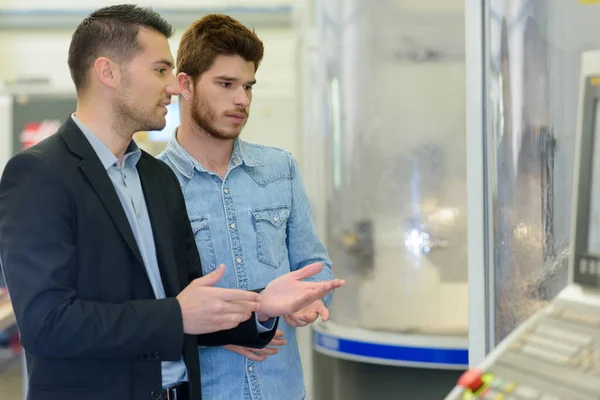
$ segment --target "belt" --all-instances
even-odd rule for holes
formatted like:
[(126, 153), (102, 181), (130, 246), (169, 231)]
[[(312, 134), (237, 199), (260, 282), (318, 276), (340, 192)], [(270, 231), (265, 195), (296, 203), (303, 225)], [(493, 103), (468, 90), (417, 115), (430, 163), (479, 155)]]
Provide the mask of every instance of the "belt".
[(189, 386), (188, 382), (183, 382), (174, 386), (164, 389), (159, 392), (153, 392), (152, 395), (153, 398), (163, 400), (189, 400)]

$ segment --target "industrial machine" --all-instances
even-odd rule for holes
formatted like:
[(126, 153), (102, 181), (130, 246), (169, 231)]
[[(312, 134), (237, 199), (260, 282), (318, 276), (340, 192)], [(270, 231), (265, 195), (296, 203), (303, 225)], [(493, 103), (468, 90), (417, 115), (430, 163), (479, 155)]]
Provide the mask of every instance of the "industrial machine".
[(523, 323), (502, 341), (487, 357), (479, 367), (465, 372), (452, 392), (447, 396), (446, 400), (490, 399), (503, 400), (581, 400), (600, 399), (600, 170), (600, 51), (584, 52), (582, 60), (573, 193), (570, 254), (569, 259), (569, 285), (559, 293), (557, 297)]
[(367, 0), (320, 4), (322, 18), (319, 62), (323, 62), (323, 135), (315, 133), (309, 146), (326, 148), (323, 168), (316, 170), (325, 179), (327, 231), (324, 236), (337, 276), (344, 277), (349, 283), (345, 290), (336, 292), (330, 320), (325, 324), (313, 324), (315, 349), (322, 354), (341, 359), (370, 364), (461, 371), (467, 366), (468, 328), (466, 158), (464, 100), (465, 80), (464, 38), (464, 5), (457, 2), (436, 14), (420, 8), (418, 2), (383, 1), (374, 9)]

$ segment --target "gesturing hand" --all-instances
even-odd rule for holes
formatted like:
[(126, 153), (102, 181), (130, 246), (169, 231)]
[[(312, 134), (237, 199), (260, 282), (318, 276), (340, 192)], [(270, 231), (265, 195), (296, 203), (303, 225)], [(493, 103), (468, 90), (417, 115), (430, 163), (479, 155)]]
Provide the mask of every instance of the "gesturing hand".
[(302, 280), (313, 276), (321, 271), (323, 267), (321, 263), (313, 263), (295, 271), (285, 274), (270, 282), (261, 293), (260, 309), (257, 313), (259, 321), (264, 321), (268, 319), (286, 314), (292, 314), (304, 308), (315, 301), (321, 298), (331, 291), (346, 284), (345, 280), (335, 279), (330, 281), (310, 282), (306, 282)]
[(287, 341), (283, 338), (284, 332), (280, 330), (277, 330), (275, 335), (271, 342), (264, 348), (260, 349), (250, 348), (234, 345), (230, 345), (222, 346), (226, 349), (241, 355), (251, 360), (256, 361), (263, 361), (269, 356), (275, 355), (279, 352), (279, 348), (268, 347), (271, 346), (275, 346), (279, 347), (287, 344)]
[(250, 291), (212, 287), (221, 279), (225, 271), (225, 267), (222, 263), (215, 271), (191, 282), (177, 297), (182, 312), (184, 333), (189, 334), (204, 334), (234, 328), (251, 317), (259, 308), (260, 295)]
[(309, 324), (314, 322), (318, 317), (320, 315), (324, 323), (329, 319), (329, 312), (322, 301), (320, 299), (315, 301), (306, 307), (292, 314), (286, 314), (283, 316), (286, 322), (292, 327), (303, 327)]

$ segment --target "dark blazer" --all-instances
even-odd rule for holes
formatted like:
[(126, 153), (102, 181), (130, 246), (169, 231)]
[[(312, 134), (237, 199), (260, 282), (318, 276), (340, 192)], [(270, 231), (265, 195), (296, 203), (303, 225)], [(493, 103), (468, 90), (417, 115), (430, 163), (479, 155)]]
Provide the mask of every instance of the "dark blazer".
[(6, 166), (0, 182), (0, 257), (25, 351), (29, 376), (28, 399), (61, 400), (152, 399), (161, 388), (161, 361), (176, 361), (185, 356), (192, 399), (201, 399), (198, 345), (238, 344), (251, 347), (264, 347), (273, 337), (275, 329), (265, 334), (258, 334), (254, 317), (232, 330), (197, 336), (184, 335), (181, 311), (175, 296), (192, 280), (202, 275), (200, 261), (179, 183), (168, 166), (144, 152), (137, 165), (153, 229), (159, 265), (167, 299), (156, 300), (131, 229), (110, 178), (90, 144), (70, 117), (56, 134), (37, 145), (13, 157)]

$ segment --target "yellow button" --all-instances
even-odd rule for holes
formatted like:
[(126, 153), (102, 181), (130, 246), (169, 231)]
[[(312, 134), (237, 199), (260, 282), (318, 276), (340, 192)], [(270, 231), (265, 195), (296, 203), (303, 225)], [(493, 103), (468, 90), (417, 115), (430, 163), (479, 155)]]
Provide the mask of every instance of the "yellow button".
[(471, 400), (476, 399), (476, 396), (470, 391), (466, 391), (464, 392), (463, 393), (462, 400)]
[(493, 382), (494, 378), (494, 375), (491, 373), (487, 373), (482, 376), (482, 380), (485, 384), (489, 385)]

